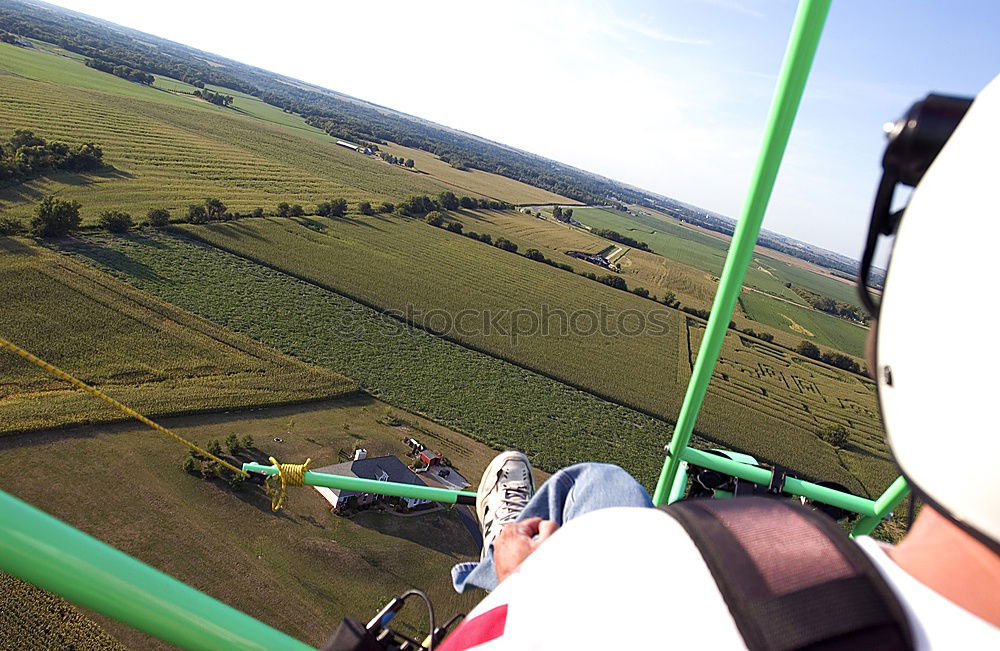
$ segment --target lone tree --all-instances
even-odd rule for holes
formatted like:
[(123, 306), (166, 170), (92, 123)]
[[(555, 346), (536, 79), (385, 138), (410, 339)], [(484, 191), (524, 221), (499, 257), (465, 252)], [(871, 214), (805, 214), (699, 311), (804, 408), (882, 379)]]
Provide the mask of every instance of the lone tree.
[(563, 209), (559, 206), (555, 206), (552, 212), (554, 218), (558, 220), (562, 220), (563, 216)]
[(303, 208), (300, 204), (295, 204), (291, 206), (289, 212), (289, 216), (294, 217), (299, 217), (304, 216), (305, 212)]
[(445, 223), (444, 215), (438, 211), (432, 211), (427, 213), (425, 220), (427, 223), (433, 226), (440, 227)]
[(205, 201), (205, 210), (209, 219), (221, 219), (226, 212), (226, 206), (219, 198), (207, 198)]
[(79, 212), (82, 205), (75, 201), (65, 201), (50, 195), (41, 200), (36, 209), (36, 214), (30, 222), (30, 228), (32, 235), (39, 237), (59, 237), (79, 228), (82, 219)]
[(818, 434), (819, 438), (824, 441), (837, 448), (843, 448), (847, 446), (849, 442), (848, 432), (844, 425), (840, 424), (832, 424), (822, 428)]
[(147, 214), (146, 222), (151, 226), (156, 228), (160, 228), (168, 225), (170, 214), (168, 210), (160, 208), (162, 209), (152, 209)]
[(288, 217), (290, 213), (290, 208), (289, 204), (285, 202), (280, 202), (277, 207), (277, 217)]
[(103, 228), (110, 232), (118, 234), (125, 233), (135, 225), (131, 215), (125, 212), (112, 210), (103, 212), (99, 217), (99, 225)]
[(407, 168), (413, 168), (414, 166), (414, 160), (412, 159), (406, 159), (404, 166)]
[(193, 224), (202, 224), (208, 222), (208, 215), (205, 206), (200, 204), (191, 204), (188, 209), (188, 221)]
[(375, 214), (375, 211), (369, 201), (363, 201), (359, 203), (358, 209), (361, 214), (367, 216), (371, 216)]

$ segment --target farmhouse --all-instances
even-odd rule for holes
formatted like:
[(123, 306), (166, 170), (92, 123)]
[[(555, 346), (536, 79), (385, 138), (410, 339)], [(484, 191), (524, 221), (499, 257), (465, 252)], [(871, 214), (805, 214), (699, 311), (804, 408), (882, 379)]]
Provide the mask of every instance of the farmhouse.
[[(316, 472), (383, 481), (426, 486), (422, 480), (418, 477), (396, 456), (386, 456), (367, 458), (365, 450), (358, 450), (354, 460), (334, 465), (314, 469)], [(321, 496), (328, 501), (336, 512), (341, 513), (350, 509), (365, 509), (377, 502), (384, 502), (405, 511), (429, 507), (431, 502), (426, 500), (385, 496), (340, 489), (333, 489), (322, 487), (313, 487)]]

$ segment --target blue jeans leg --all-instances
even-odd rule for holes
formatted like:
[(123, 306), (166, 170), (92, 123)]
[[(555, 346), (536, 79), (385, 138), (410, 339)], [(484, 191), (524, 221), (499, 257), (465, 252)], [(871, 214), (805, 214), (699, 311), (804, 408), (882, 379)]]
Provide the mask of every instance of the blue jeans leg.
[[(562, 469), (550, 477), (530, 500), (518, 520), (536, 517), (557, 522), (560, 526), (572, 519), (589, 512), (611, 507), (652, 507), (651, 499), (645, 489), (623, 469), (615, 465), (596, 463), (582, 463)], [(479, 587), (491, 592), (497, 585), (492, 545), (481, 562), (460, 563), (452, 568), (452, 577), (455, 590), (460, 593), (469, 587)]]

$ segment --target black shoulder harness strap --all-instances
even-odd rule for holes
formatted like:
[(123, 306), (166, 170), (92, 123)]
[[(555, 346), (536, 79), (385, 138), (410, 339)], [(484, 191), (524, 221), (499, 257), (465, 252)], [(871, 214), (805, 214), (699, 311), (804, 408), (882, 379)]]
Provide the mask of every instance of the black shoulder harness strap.
[(661, 508), (680, 523), (699, 548), (744, 639), (751, 651), (804, 649), (827, 651), (849, 649), (912, 650), (912, 633), (901, 605), (868, 556), (827, 517), (782, 499), (755, 497), (725, 499), (696, 499), (683, 501)]

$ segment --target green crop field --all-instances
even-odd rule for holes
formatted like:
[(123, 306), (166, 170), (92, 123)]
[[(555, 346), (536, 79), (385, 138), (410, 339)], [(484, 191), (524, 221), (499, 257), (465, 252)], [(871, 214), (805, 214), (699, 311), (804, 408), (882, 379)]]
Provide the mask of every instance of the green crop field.
[[(268, 499), (259, 488), (248, 484), (236, 493), (222, 483), (202, 480), (181, 470), (185, 449), (137, 424), (125, 423), (6, 436), (0, 440), (0, 488), (218, 599), (312, 645), (320, 646), (346, 614), (367, 621), (387, 600), (413, 586), (428, 591), (441, 618), (471, 608), (481, 595), (453, 593), (448, 572), (452, 564), (478, 558), (478, 543), (453, 508), (408, 517), (373, 511), (346, 518), (331, 514), (327, 504), (312, 488), (291, 489), (282, 512), (272, 513)], [(368, 449), (370, 456), (396, 455), (405, 460), (402, 437), (413, 436), (447, 456), (465, 476), (475, 483), (494, 452), (487, 447), (416, 416), (397, 411), (398, 425), (385, 422), (385, 404), (359, 394), (334, 401), (233, 413), (168, 418), (162, 423), (182, 435), (202, 443), (234, 433), (253, 436), (256, 449), (229, 458), (265, 460), (267, 454), (292, 463), (313, 457), (313, 468), (340, 462), (340, 452), (350, 453), (357, 445)], [(93, 624), (64, 602), (0, 575), (0, 648), (119, 648)], [(160, 648), (156, 641), (110, 619), (83, 611), (129, 648)], [(410, 635), (419, 635), (425, 624), (425, 610), (410, 605), (394, 623)]]
[[(354, 391), (355, 385), (342, 376), (303, 364), (134, 290), (129, 286), (43, 248), (7, 238), (0, 239), (0, 335), (66, 371), (98, 386), (115, 398), (149, 415), (222, 409), (308, 400)], [(118, 411), (6, 351), (0, 351), (0, 433), (120, 419)]]
[[(546, 256), (571, 265), (578, 273), (591, 272), (602, 275), (608, 272), (595, 265), (564, 255), (566, 251), (573, 250), (597, 253), (606, 250), (610, 253), (621, 248), (623, 253), (628, 247), (612, 243), (589, 232), (549, 218), (544, 219), (514, 211), (476, 211), (459, 213), (455, 217), (464, 224), (466, 230), (490, 233), (492, 237), (502, 236), (514, 242), (523, 249), (537, 248)], [(643, 287), (659, 297), (668, 291), (673, 292), (683, 304), (701, 309), (709, 309), (715, 290), (715, 284), (707, 273), (659, 255), (631, 249), (620, 258), (622, 276), (630, 287)]]
[[(219, 269), (234, 264), (231, 257), (174, 238), (158, 237), (151, 242), (146, 238), (94, 240), (73, 250), (136, 285), (220, 323), (310, 361), (339, 370), (391, 402), (419, 411), (494, 445), (524, 448), (547, 470), (585, 459), (615, 460), (650, 484), (660, 461), (658, 450), (669, 429), (636, 414), (635, 429), (604, 421), (609, 430), (603, 442), (624, 441), (624, 446), (604, 446), (584, 402), (579, 412), (563, 412), (561, 396), (580, 397), (565, 386), (476, 353), (384, 320), (379, 326), (363, 320), (364, 334), (326, 311), (324, 333), (312, 332), (309, 341), (299, 341), (294, 332), (308, 327), (303, 321), (314, 301), (360, 314), (361, 307), (317, 287), (295, 289), (317, 294), (307, 303), (288, 306), (277, 288), (266, 291), (269, 296), (250, 295), (242, 285), (250, 281), (220, 278)], [(629, 309), (648, 314), (656, 304), (419, 222), (405, 219), (341, 220), (263, 220), (185, 228), (228, 249), (241, 252), (382, 309), (427, 316), (426, 326), (435, 327), (436, 314), (455, 314), (468, 307), (484, 310), (573, 310), (581, 306), (613, 314)], [(688, 321), (682, 313), (670, 309), (667, 335), (652, 337), (523, 336), (516, 341), (498, 334), (450, 333), (455, 340), (552, 377), (668, 419), (675, 418), (690, 373)], [(821, 392), (816, 398), (840, 418), (816, 418), (813, 423), (779, 416), (787, 407), (763, 392), (757, 402), (776, 402), (763, 409), (730, 410), (711, 397), (717, 416), (700, 420), (698, 431), (728, 447), (758, 453), (810, 476), (833, 479), (867, 494), (885, 488), (888, 473), (866, 472), (851, 476), (833, 448), (818, 442), (816, 432), (826, 421), (855, 422), (853, 407)], [(518, 397), (499, 389), (518, 376), (552, 387), (537, 395), (526, 385)], [(852, 375), (821, 365), (835, 389), (857, 380)], [(432, 347), (448, 358), (422, 361), (413, 354), (416, 342)], [(120, 259), (155, 267), (158, 278), (143, 278)], [(204, 286), (214, 274), (221, 297), (182, 285)], [(249, 264), (242, 275), (272, 278), (272, 272)], [(258, 313), (287, 315), (290, 321), (260, 323)], [(874, 416), (874, 393), (869, 385), (861, 404)], [(746, 353), (766, 361), (771, 358), (751, 346)], [(768, 433), (767, 445), (761, 448), (760, 433)], [(398, 338), (383, 339), (386, 328)], [(612, 369), (600, 360), (616, 359)], [(768, 346), (781, 355), (788, 350)]]
[[(785, 333), (782, 342), (786, 343), (790, 334), (858, 357), (863, 357), (866, 330), (853, 323), (812, 309), (786, 282), (849, 304), (858, 302), (852, 286), (837, 280), (758, 253), (749, 266), (744, 286), (755, 288), (770, 295), (744, 292), (741, 307), (746, 318)], [(708, 273), (715, 279), (721, 274), (729, 241), (682, 225), (677, 220), (649, 215), (634, 215), (604, 208), (575, 208), (574, 217), (591, 227), (612, 229), (649, 244), (651, 249), (660, 255)], [(737, 319), (739, 326), (761, 329), (753, 324), (746, 324)], [(787, 302), (799, 304), (799, 308)], [(635, 254), (629, 253), (627, 260)]]
[(550, 472), (568, 464), (599, 459), (624, 466), (651, 487), (662, 463), (662, 447), (672, 431), (668, 424), (603, 400), (541, 375), (407, 326), (339, 295), (214, 248), (174, 236), (158, 235), (151, 237), (113, 238), (87, 238), (65, 248), (77, 259), (84, 260), (148, 292), (300, 359), (344, 373), (380, 399), (421, 414), (496, 448), (520, 449), (529, 453), (537, 466)]
[(819, 345), (843, 351), (860, 358), (864, 357), (865, 345), (868, 329), (810, 308), (776, 300), (760, 293), (745, 290), (741, 294), (739, 302), (747, 317), (755, 321), (795, 333), (802, 339), (807, 340)]

